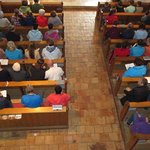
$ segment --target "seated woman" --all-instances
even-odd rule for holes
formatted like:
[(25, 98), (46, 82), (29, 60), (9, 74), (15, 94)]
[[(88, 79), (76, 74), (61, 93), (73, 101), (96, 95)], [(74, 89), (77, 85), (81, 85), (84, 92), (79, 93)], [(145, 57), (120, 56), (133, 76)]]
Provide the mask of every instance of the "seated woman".
[(150, 38), (147, 38), (145, 49), (144, 54), (144, 56), (150, 56)]
[(43, 59), (38, 59), (36, 64), (32, 64), (31, 68), (29, 70), (30, 76), (30, 80), (44, 80), (45, 74), (45, 70), (46, 72), (47, 66), (45, 64)]
[(142, 2), (140, 1), (137, 2), (136, 11), (134, 12), (143, 12)]
[(133, 123), (130, 127), (132, 133), (137, 134), (150, 134), (150, 118), (149, 117), (145, 117), (140, 114), (137, 112), (134, 114), (134, 118)]
[(137, 86), (132, 89), (129, 87), (127, 87), (124, 91), (125, 95), (124, 97), (120, 99), (121, 104), (124, 105), (127, 101), (132, 102), (140, 102), (147, 101), (148, 95), (149, 97), (149, 92), (150, 92), (147, 83), (148, 85), (148, 82), (146, 78), (140, 78), (138, 82)]
[(130, 21), (130, 23), (128, 23), (127, 29), (124, 30), (121, 35), (123, 39), (133, 39), (134, 35), (134, 30), (133, 25)]
[(40, 53), (40, 48), (36, 48), (36, 46), (33, 42), (32, 44), (30, 44), (28, 49), (25, 49), (25, 58), (32, 59), (40, 59), (41, 58)]
[(143, 55), (145, 50), (144, 45), (145, 44), (143, 40), (140, 40), (130, 48), (130, 56), (137, 56), (135, 57), (142, 56)]
[(145, 26), (142, 22), (139, 26), (139, 29), (135, 31), (135, 33), (133, 39), (146, 39), (148, 35), (148, 33), (146, 29), (145, 30)]
[(5, 51), (5, 54), (8, 59), (13, 60), (22, 59), (23, 57), (22, 51), (19, 49), (17, 49), (15, 43), (13, 41), (9, 41), (7, 44), (7, 47)]
[(107, 25), (112, 24), (116, 21), (118, 21), (118, 16), (116, 14), (115, 16), (116, 10), (114, 9), (110, 11), (108, 15), (107, 14), (105, 21), (106, 19), (105, 23), (106, 21), (106, 24), (109, 24)]
[(12, 68), (9, 68), (8, 70), (11, 77), (11, 80), (14, 81), (24, 81), (28, 79), (28, 74), (27, 73), (21, 66), (18, 62), (17, 62), (13, 64)]
[(59, 31), (58, 30), (54, 30), (53, 28), (53, 24), (48, 24), (49, 31), (46, 31), (44, 35), (44, 39), (47, 40), (50, 38), (54, 40), (58, 40), (59, 38)]
[(48, 19), (48, 24), (50, 24), (50, 23), (54, 25), (54, 26), (58, 25), (62, 25), (62, 22), (58, 16), (57, 17), (56, 11), (52, 11), (49, 18)]
[(122, 77), (140, 77), (145, 76), (147, 72), (147, 68), (145, 64), (146, 64), (145, 61), (140, 58), (137, 57), (136, 59), (135, 57), (134, 64), (136, 66), (132, 67), (131, 67), (123, 73)]
[(42, 34), (40, 30), (39, 32), (38, 25), (39, 24), (34, 24), (33, 27), (33, 29), (32, 29), (28, 32), (27, 37), (29, 40), (30, 41), (41, 41), (43, 39), (43, 35)]
[(37, 16), (36, 21), (38, 25), (38, 26), (42, 27), (46, 27), (48, 25), (48, 21), (47, 17), (43, 16), (45, 15), (45, 10), (44, 9), (40, 9), (39, 12), (39, 16)]
[(136, 11), (136, 7), (134, 5), (134, 0), (130, 0), (130, 5), (128, 7), (124, 8), (124, 11), (127, 12), (132, 13)]
[(30, 85), (26, 87), (26, 92), (27, 94), (22, 96), (21, 101), (22, 104), (26, 107), (33, 108), (40, 107), (43, 101), (42, 97), (34, 92), (34, 89), (32, 85)]
[(6, 28), (11, 26), (11, 25), (10, 21), (6, 18), (4, 18), (4, 14), (3, 11), (0, 11), (0, 27), (2, 28), (6, 27)]
[(28, 7), (28, 2), (25, 0), (22, 1), (22, 6), (20, 6), (19, 11), (24, 14), (25, 14), (26, 16), (27, 12), (31, 12), (31, 10), (29, 6)]
[(7, 93), (7, 96), (5, 98), (2, 94), (0, 90), (0, 109), (7, 108), (11, 108), (12, 107), (12, 103), (9, 95)]

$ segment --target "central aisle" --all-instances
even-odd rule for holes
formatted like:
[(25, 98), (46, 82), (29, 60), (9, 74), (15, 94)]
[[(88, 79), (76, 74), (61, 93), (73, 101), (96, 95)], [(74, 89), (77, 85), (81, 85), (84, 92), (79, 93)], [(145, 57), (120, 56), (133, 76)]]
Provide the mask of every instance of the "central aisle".
[(95, 142), (105, 143), (108, 150), (113, 150), (122, 149), (122, 140), (120, 135), (120, 131), (119, 127), (112, 95), (111, 92), (108, 77), (106, 71), (101, 48), (98, 27), (95, 26), (95, 12), (89, 11), (65, 11), (65, 30), (66, 52), (66, 57), (67, 63), (66, 67), (67, 69), (68, 87), (68, 91), (73, 97), (73, 101), (71, 109), (72, 111), (70, 114), (70, 136), (76, 133), (77, 143), (84, 147), (79, 149), (86, 150), (89, 146)]

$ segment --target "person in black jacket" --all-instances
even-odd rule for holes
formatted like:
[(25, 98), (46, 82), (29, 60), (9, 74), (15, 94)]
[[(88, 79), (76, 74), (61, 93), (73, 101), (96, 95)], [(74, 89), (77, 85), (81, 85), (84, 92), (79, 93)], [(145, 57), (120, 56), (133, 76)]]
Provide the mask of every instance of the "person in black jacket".
[(11, 81), (11, 78), (9, 72), (1, 67), (1, 62), (0, 64), (0, 82), (7, 81)]
[(123, 105), (127, 102), (125, 101), (134, 102), (138, 102), (147, 101), (147, 99), (149, 95), (150, 92), (148, 87), (147, 84), (148, 83), (147, 79), (143, 77), (144, 78), (140, 78), (139, 82), (138, 80), (138, 85), (132, 89), (128, 87), (124, 90), (125, 95), (124, 97), (120, 99), (121, 104)]
[(7, 108), (11, 108), (12, 107), (12, 103), (9, 95), (6, 96), (8, 97), (3, 97), (3, 96), (0, 91), (0, 109)]

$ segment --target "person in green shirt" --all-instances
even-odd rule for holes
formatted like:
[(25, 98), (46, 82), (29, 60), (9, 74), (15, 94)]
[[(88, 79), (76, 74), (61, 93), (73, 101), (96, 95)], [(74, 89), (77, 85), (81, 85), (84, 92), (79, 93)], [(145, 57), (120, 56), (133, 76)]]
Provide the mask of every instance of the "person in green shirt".
[(28, 7), (28, 2), (25, 0), (22, 1), (22, 6), (20, 6), (19, 11), (24, 14), (25, 14), (26, 16), (27, 12), (31, 12), (31, 10), (29, 6)]
[(32, 6), (31, 4), (31, 9), (33, 13), (38, 13), (40, 9), (44, 9), (44, 8), (43, 4), (39, 4), (39, 0), (34, 0), (34, 4)]

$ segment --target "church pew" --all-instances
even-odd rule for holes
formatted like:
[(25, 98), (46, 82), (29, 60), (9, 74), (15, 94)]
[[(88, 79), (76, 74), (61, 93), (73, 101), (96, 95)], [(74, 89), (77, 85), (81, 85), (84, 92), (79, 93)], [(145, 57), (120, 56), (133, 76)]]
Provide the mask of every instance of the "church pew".
[[(31, 26), (15, 26), (15, 32), (21, 35), (21, 37), (22, 35), (24, 40), (27, 39), (27, 35), (29, 31), (30, 30), (34, 27)], [(60, 37), (63, 39), (64, 39), (64, 26), (62, 25), (57, 25), (59, 26), (54, 26), (53, 28), (54, 30), (58, 30), (59, 32)], [(49, 27), (38, 27), (38, 28), (42, 33), (44, 35), (46, 31), (50, 30), (47, 28)], [(6, 32), (9, 31), (9, 28), (0, 28), (0, 31)]]
[[(50, 12), (54, 10), (55, 10), (55, 11), (60, 13), (63, 12), (63, 2), (42, 2), (42, 3), (44, 6), (44, 8), (46, 12)], [(21, 5), (21, 2), (2, 2), (1, 0), (1, 7), (4, 13), (13, 13), (15, 8), (18, 8), (18, 10)]]
[[(96, 19), (100, 19), (99, 18), (101, 12), (102, 7), (103, 9), (104, 3), (103, 2), (98, 2), (98, 5), (96, 15)], [(143, 10), (144, 12), (148, 10), (149, 10), (150, 6), (150, 3), (146, 3), (142, 2)], [(112, 6), (116, 6), (117, 4), (117, 2), (110, 2), (108, 3)], [(123, 2), (123, 6), (126, 7), (129, 5), (129, 2)], [(135, 2), (135, 4), (136, 4), (136, 3)]]
[[(130, 138), (126, 146), (126, 150), (133, 150), (134, 146), (135, 147), (139, 140), (150, 140), (150, 134), (131, 134)], [(143, 148), (144, 150), (144, 145), (142, 146)], [(148, 148), (148, 147), (147, 146), (147, 148)], [(146, 149), (145, 148), (145, 150), (146, 150)]]
[[(138, 23), (141, 19), (142, 15), (143, 17), (145, 13), (131, 13), (119, 12), (121, 13), (116, 13), (117, 17), (118, 15), (118, 19), (121, 25), (122, 24), (126, 24), (130, 22), (133, 22), (134, 24)], [(99, 20), (100, 24), (99, 22), (100, 27), (99, 28), (102, 26), (102, 18), (106, 17), (108, 14), (109, 13), (100, 13)]]
[(143, 102), (126, 102), (122, 109), (120, 113), (120, 117), (121, 121), (123, 121), (126, 115), (130, 108), (149, 108), (150, 106), (150, 101), (147, 101)]
[[(109, 29), (113, 26), (111, 25), (104, 25), (103, 28), (103, 34), (101, 35), (105, 36), (106, 33), (108, 29)], [(118, 28), (122, 31), (125, 29), (127, 29), (128, 25), (126, 24), (118, 24), (117, 27)], [(139, 28), (139, 25), (138, 24), (134, 24), (133, 27), (135, 30)], [(146, 25), (145, 27), (146, 29), (150, 29), (150, 25)]]
[[(16, 46), (20, 46), (24, 48), (25, 49), (26, 49), (30, 46), (29, 45), (33, 43), (36, 44), (37, 49), (38, 48), (43, 48), (47, 45), (47, 41), (19, 41), (15, 42)], [(65, 41), (63, 40), (58, 40), (54, 42), (54, 45), (58, 47), (62, 50), (63, 56), (64, 58), (65, 54)], [(7, 47), (7, 42), (0, 42), (0, 48), (6, 49)]]
[(139, 40), (131, 39), (108, 39), (106, 42), (106, 46), (104, 50), (104, 57), (107, 58), (109, 53), (111, 49), (112, 44), (113, 45), (117, 45), (115, 44), (127, 42), (130, 44), (134, 44)]
[[(8, 18), (11, 22), (11, 17), (12, 17), (14, 13), (4, 13), (4, 17)], [(63, 24), (64, 20), (64, 13), (57, 13), (58, 16), (62, 22)], [(50, 17), (50, 13), (45, 13), (45, 17), (48, 17), (46, 18)], [(36, 17), (39, 16), (39, 13), (34, 13), (32, 14)]]
[(53, 110), (53, 108), (49, 106), (49, 107), (28, 108), (7, 108), (0, 110), (0, 131), (6, 131), (25, 130), (32, 130), (57, 128), (68, 128), (68, 107), (64, 106), (63, 105), (62, 110)]

